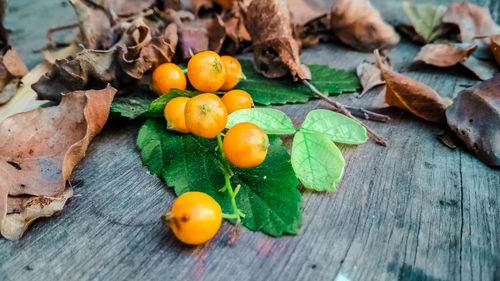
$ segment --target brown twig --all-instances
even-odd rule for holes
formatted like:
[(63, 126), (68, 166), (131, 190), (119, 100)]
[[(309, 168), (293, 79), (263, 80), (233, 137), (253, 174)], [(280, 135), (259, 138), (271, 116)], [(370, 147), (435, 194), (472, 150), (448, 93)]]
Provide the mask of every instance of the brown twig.
[(69, 45), (69, 43), (63, 42), (56, 42), (53, 37), (53, 34), (59, 31), (61, 31), (78, 27), (78, 24), (76, 23), (73, 24), (60, 26), (48, 29), (47, 34), (47, 40), (48, 42), (47, 47), (55, 47), (65, 45)]
[(369, 137), (373, 139), (376, 143), (383, 146), (387, 146), (387, 142), (385, 138), (378, 136), (376, 132), (372, 128), (365, 124), (355, 117), (353, 115), (345, 106), (331, 99), (316, 89), (316, 87), (306, 80), (303, 80), (303, 83), (309, 87), (313, 92), (316, 95), (320, 98), (334, 107), (334, 110), (360, 123), (364, 127), (366, 128)]
[(355, 107), (344, 105), (345, 108), (350, 111), (353, 115), (363, 119), (386, 123), (390, 121), (392, 119), (387, 115), (386, 115), (370, 111), (365, 109), (366, 108)]

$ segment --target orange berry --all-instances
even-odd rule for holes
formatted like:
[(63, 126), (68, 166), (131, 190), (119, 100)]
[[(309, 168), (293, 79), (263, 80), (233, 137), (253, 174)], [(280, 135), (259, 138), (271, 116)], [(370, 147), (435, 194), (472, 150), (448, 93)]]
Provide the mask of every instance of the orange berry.
[(171, 63), (164, 63), (159, 66), (153, 71), (152, 78), (152, 86), (158, 95), (162, 95), (169, 92), (173, 88), (184, 90), (186, 87), (187, 83), (185, 75), (181, 68), (175, 64)]
[(243, 74), (241, 65), (238, 60), (231, 56), (222, 56), (221, 59), (225, 66), (226, 70), (226, 78), (224, 83), (220, 89), (224, 91), (227, 91), (233, 89), (239, 82), (244, 76)]
[(237, 124), (228, 130), (223, 139), (223, 149), (224, 153), (230, 162), (236, 166), (243, 168), (249, 168), (257, 166), (265, 160), (269, 144), (269, 140), (267, 134), (263, 130), (253, 123), (244, 122)]
[(196, 245), (204, 243), (212, 238), (217, 232), (220, 227), (222, 220), (222, 213), (220, 205), (210, 196), (201, 192), (187, 192), (178, 197), (173, 204), (171, 210), (163, 215), (161, 219), (164, 225), (169, 225), (176, 237), (184, 243), (192, 245)]
[(164, 109), (164, 116), (167, 122), (167, 128), (170, 130), (174, 130), (183, 133), (188, 133), (190, 132), (186, 125), (185, 118), (185, 108), (186, 104), (190, 99), (186, 97), (176, 97), (168, 102)]
[(186, 103), (185, 112), (185, 118), (187, 127), (193, 134), (207, 138), (213, 138), (225, 128), (228, 118), (228, 114), (225, 106), (222, 101), (217, 95), (210, 93), (203, 93), (192, 98)]
[(225, 105), (228, 112), (228, 114), (230, 114), (235, 111), (242, 109), (251, 108), (253, 105), (253, 101), (250, 95), (245, 91), (236, 89), (237, 90), (232, 90), (224, 94), (222, 98), (222, 100)]
[(226, 76), (226, 72), (224, 64), (218, 54), (212, 51), (203, 51), (193, 56), (189, 61), (187, 67), (187, 75), (192, 86), (196, 89), (202, 92), (214, 92), (220, 89), (220, 88), (224, 83)]

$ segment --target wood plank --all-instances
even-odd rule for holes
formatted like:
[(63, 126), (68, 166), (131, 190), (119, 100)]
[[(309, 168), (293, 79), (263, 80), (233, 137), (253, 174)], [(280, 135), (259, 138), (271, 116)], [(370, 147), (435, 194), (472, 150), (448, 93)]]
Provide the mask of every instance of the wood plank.
[[(173, 202), (175, 195), (162, 181), (142, 167), (135, 143), (135, 136), (142, 121), (111, 121), (91, 144), (85, 158), (74, 172), (75, 196), (64, 211), (58, 216), (36, 222), (19, 242), (0, 240), (0, 276), (2, 280), (58, 279), (67, 280), (215, 280), (235, 278), (243, 280), (333, 280), (340, 274), (352, 280), (493, 280), (493, 274), (500, 265), (500, 172), (486, 166), (461, 147), (453, 152), (436, 141), (436, 135), (444, 130), (444, 126), (427, 123), (399, 109), (382, 109), (394, 119), (390, 124), (368, 123), (389, 139), (389, 147), (384, 148), (369, 142), (360, 146), (341, 146), (346, 162), (345, 174), (338, 191), (331, 193), (304, 192), (304, 222), (299, 235), (275, 239), (243, 229), (240, 241), (228, 246), (227, 234), (230, 226), (224, 223), (216, 238), (203, 246), (187, 247), (178, 242), (170, 232), (163, 231), (158, 218)], [(419, 47), (403, 40), (390, 54), (396, 70), (430, 85), (444, 96), (453, 97), (461, 90), (460, 84), (478, 83), (467, 71), (458, 66), (444, 70), (411, 63)], [(41, 23), (35, 6), (11, 11), (9, 18), (12, 25), (22, 26), (12, 18), (30, 16), (33, 24), (27, 24), (26, 35), (13, 35), (13, 45), (22, 45), (21, 54), (33, 66), (41, 59), (39, 54), (29, 54), (31, 48), (43, 46), (43, 30), (50, 24), (65, 24), (69, 7), (57, 6), (60, 0), (45, 1), (54, 16)], [(303, 62), (327, 64), (333, 67), (352, 69), (368, 55), (349, 50), (342, 46), (329, 44), (313, 48), (302, 55)], [(324, 102), (314, 101), (304, 105), (287, 105), (280, 108), (292, 117), (297, 127), (308, 112), (315, 108), (329, 108)], [(345, 104), (378, 107), (381, 103), (376, 89), (360, 100), (351, 95), (338, 97)], [(373, 1), (386, 14), (400, 15), (398, 1)], [(483, 6), (488, 4), (498, 22), (500, 9), (498, 1), (476, 1)], [(33, 2), (25, 0), (10, 1), (19, 7)]]

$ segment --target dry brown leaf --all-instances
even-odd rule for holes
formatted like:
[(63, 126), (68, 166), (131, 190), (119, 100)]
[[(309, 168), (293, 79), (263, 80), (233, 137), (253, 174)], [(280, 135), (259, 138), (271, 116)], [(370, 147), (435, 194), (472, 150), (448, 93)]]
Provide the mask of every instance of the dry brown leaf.
[(499, 67), (500, 65), (500, 33), (499, 35), (495, 35), (490, 38), (491, 42), (489, 46), (493, 54), (498, 65)]
[(28, 71), (25, 65), (15, 50), (7, 48), (4, 54), (0, 56), (0, 104), (3, 104), (7, 102), (13, 97), (17, 90), (20, 80)]
[(460, 30), (460, 34), (462, 42), (472, 42), (476, 36), (489, 36), (500, 33), (500, 26), (498, 26), (492, 18), (488, 8), (483, 8), (467, 2), (457, 2), (449, 5), (448, 9), (443, 18), (443, 22), (457, 25)]
[(64, 191), (66, 182), (74, 167), (83, 157), (91, 139), (102, 129), (108, 118), (111, 102), (116, 92), (114, 88), (109, 86), (105, 89), (73, 92), (63, 96), (61, 103), (56, 107), (40, 108), (11, 116), (0, 124), (0, 176), (1, 180), (0, 189), (0, 222), (2, 226), (7, 212), (7, 193), (11, 195), (58, 196)]
[(394, 29), (383, 21), (378, 11), (370, 4), (369, 0), (337, 0), (332, 6), (328, 18), (329, 27), (343, 43), (350, 46), (355, 49), (363, 51), (372, 51), (376, 49), (385, 49), (399, 42), (399, 36), (395, 33)]
[(445, 109), (451, 104), (451, 100), (441, 96), (432, 88), (418, 81), (393, 71), (383, 64), (377, 51), (376, 55), (379, 67), (382, 73), (382, 76), (386, 83), (385, 102), (389, 105), (398, 107), (402, 109), (407, 110), (419, 117), (426, 120), (438, 123), (442, 123), (446, 121), (445, 114)]
[[(358, 65), (356, 69), (357, 76), (358, 76), (361, 82), (363, 89), (361, 93), (356, 97), (360, 97), (368, 91), (373, 88), (385, 84), (385, 82), (382, 78), (381, 72), (377, 64), (375, 57), (365, 60)], [(382, 61), (385, 66), (390, 67), (389, 57), (382, 55)]]
[(251, 38), (249, 33), (245, 26), (243, 15), (241, 9), (241, 5), (235, 5), (229, 10), (224, 10), (222, 16), (223, 21), (226, 34), (226, 42), (229, 41), (231, 42), (226, 44), (227, 47), (223, 50), (229, 53), (235, 53), (245, 46), (244, 45), (250, 42)]
[(251, 2), (246, 9), (245, 20), (245, 25), (251, 37), (254, 50), (254, 64), (257, 70), (265, 76), (269, 78), (275, 78), (283, 76), (290, 72), (294, 78), (306, 79), (310, 78), (304, 66), (300, 63), (299, 53), (300, 49), (296, 41), (292, 36), (292, 31), (290, 24), (289, 12), (286, 5), (286, 1), (274, 0), (260, 0)]
[(326, 15), (325, 10), (314, 6), (307, 2), (303, 0), (286, 0), (287, 6), (290, 13), (290, 23), (295, 26), (304, 26), (310, 22), (319, 18)]
[(67, 202), (73, 195), (73, 191), (72, 187), (67, 187), (62, 194), (55, 196), (37, 196), (9, 197), (7, 200), (7, 213), (0, 225), (0, 232), (3, 237), (10, 240), (16, 240), (20, 239), (30, 224), (37, 219), (43, 217), (49, 217), (62, 210)]
[(500, 166), (500, 74), (491, 79), (483, 82), (471, 88), (466, 89), (460, 92), (454, 100), (453, 105), (447, 108), (446, 112), (447, 122), (449, 126), (474, 154), (482, 161), (489, 165), (496, 166)]
[(429, 64), (441, 67), (448, 67), (456, 65), (458, 63), (464, 63), (472, 54), (477, 48), (477, 45), (473, 44), (465, 43), (463, 44), (429, 44), (422, 47), (419, 53), (414, 59), (414, 61), (422, 61)]
[(109, 49), (112, 45), (112, 41), (110, 29), (111, 29), (111, 22), (107, 12), (106, 12), (104, 8), (96, 4), (90, 0), (69, 0), (75, 11), (80, 31), (80, 38), (84, 46), (89, 49)]

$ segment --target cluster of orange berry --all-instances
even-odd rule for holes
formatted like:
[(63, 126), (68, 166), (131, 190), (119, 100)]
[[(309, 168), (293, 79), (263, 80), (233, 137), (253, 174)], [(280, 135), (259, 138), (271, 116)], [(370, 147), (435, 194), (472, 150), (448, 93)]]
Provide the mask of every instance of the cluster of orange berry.
[[(202, 93), (191, 98), (185, 97), (177, 97), (170, 100), (164, 108), (164, 115), (167, 122), (167, 128), (182, 133), (190, 133), (207, 138), (217, 137), (220, 145), (221, 133), (227, 125), (228, 115), (237, 110), (253, 107), (253, 100), (247, 92), (240, 90), (232, 90), (244, 76), (240, 64), (233, 56), (220, 56), (216, 53), (211, 51), (204, 51), (192, 56), (187, 65), (187, 76), (191, 85)], [(170, 226), (177, 238), (188, 244), (201, 244), (212, 238), (219, 229), (222, 219), (221, 207), (213, 198), (203, 192), (189, 192), (183, 194), (176, 199), (171, 210), (162, 217), (162, 221)], [(222, 141), (222, 149), (226, 158), (234, 165), (243, 168), (250, 168), (261, 164), (265, 159), (269, 143), (268, 135), (255, 124), (244, 122), (235, 125), (226, 132)], [(172, 63), (166, 63), (159, 66), (154, 70), (152, 78), (152, 85), (155, 91), (161, 95), (167, 93), (173, 88), (184, 90), (187, 85), (186, 77), (180, 67)], [(221, 99), (213, 93), (220, 90), (227, 91)]]

